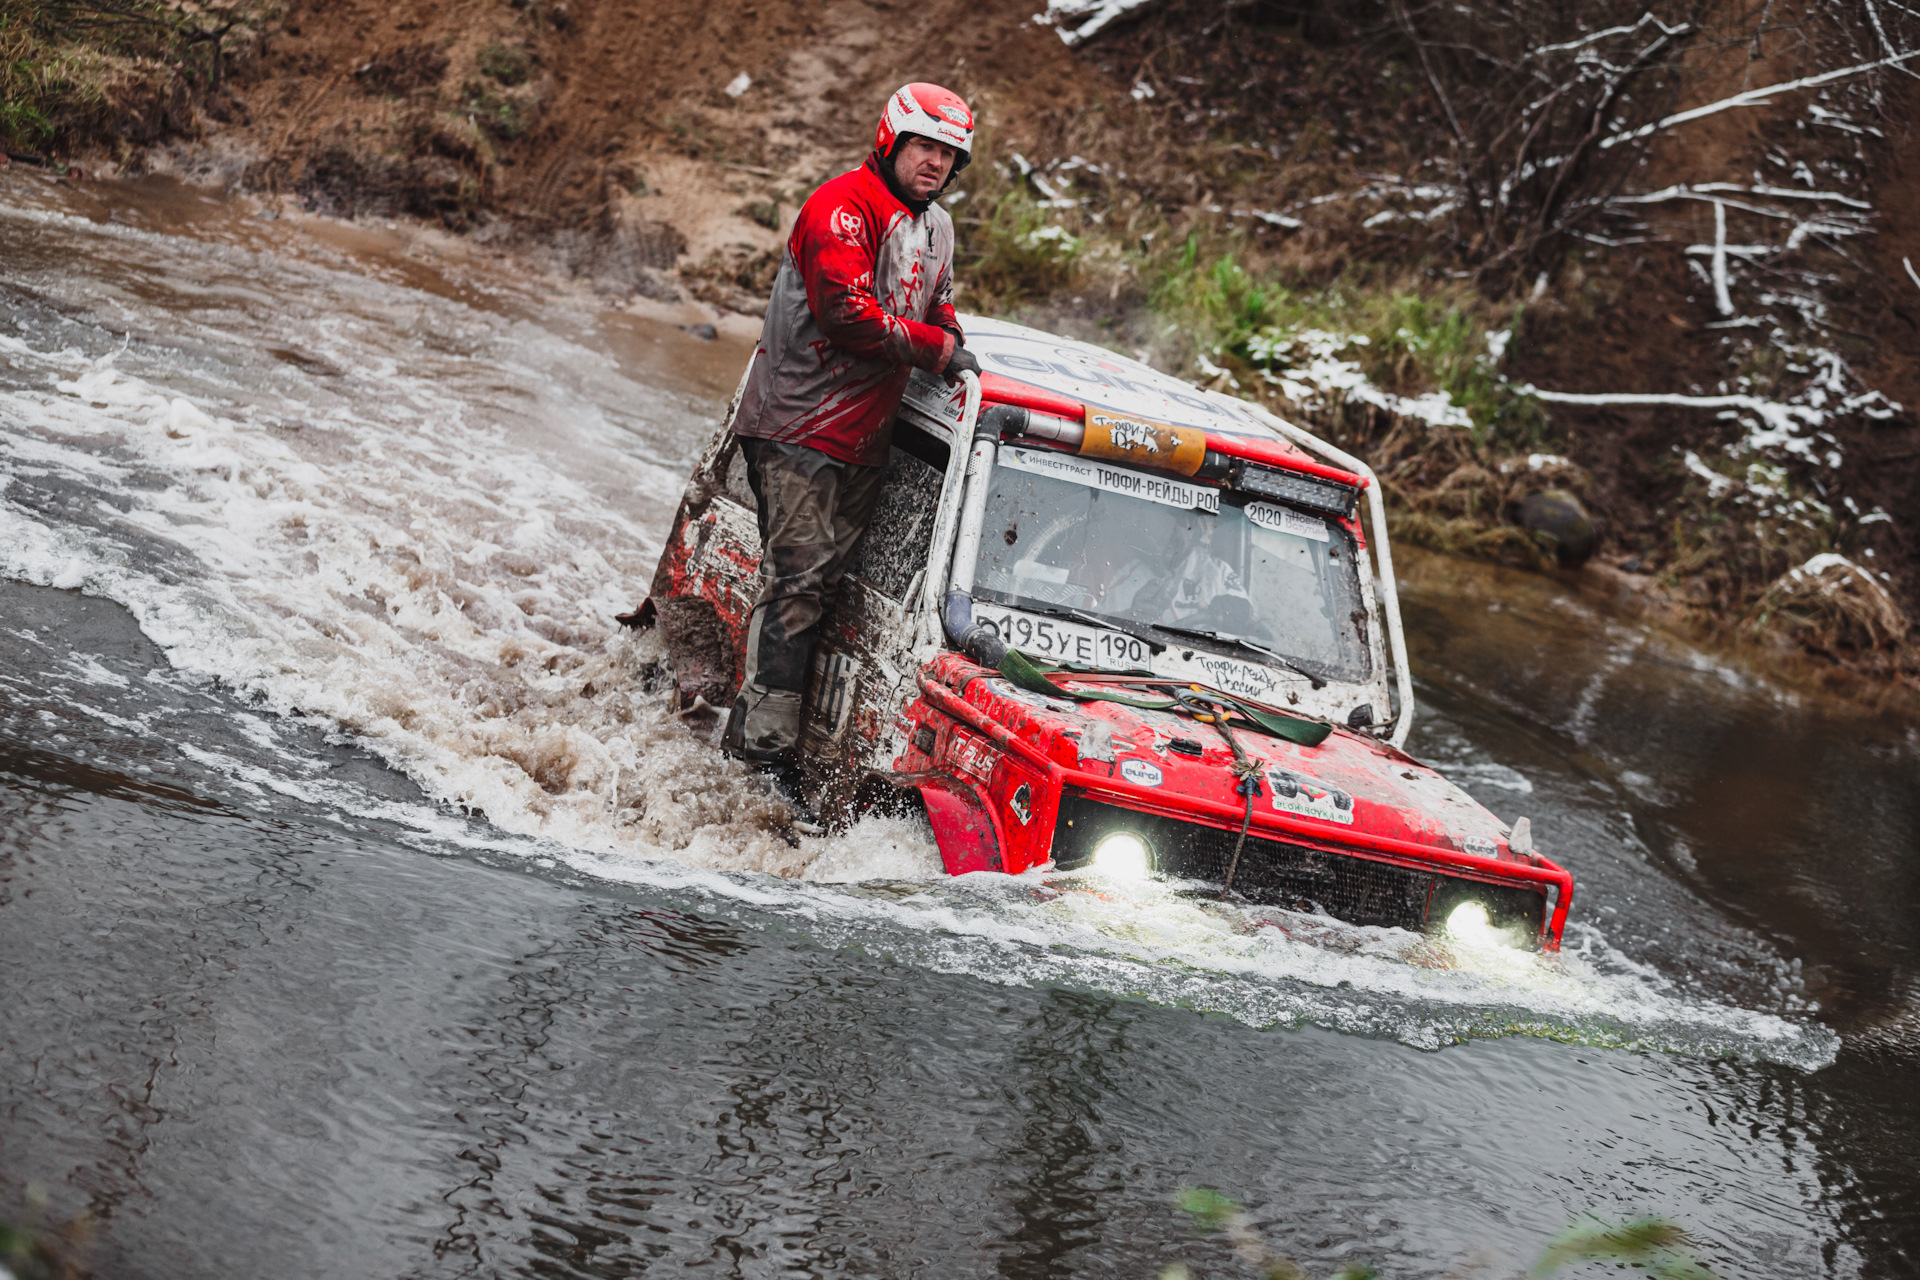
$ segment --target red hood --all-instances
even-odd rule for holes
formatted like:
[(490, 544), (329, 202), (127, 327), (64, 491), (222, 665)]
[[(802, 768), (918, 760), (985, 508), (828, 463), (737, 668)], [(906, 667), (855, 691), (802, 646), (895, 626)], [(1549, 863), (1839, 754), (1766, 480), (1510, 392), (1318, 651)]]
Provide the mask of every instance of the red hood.
[[(1508, 860), (1505, 824), (1456, 786), (1431, 769), (1385, 743), (1338, 726), (1318, 747), (1304, 747), (1251, 730), (1234, 730), (1243, 752), (1263, 765), (1268, 781), (1255, 814), (1278, 812), (1306, 822), (1335, 842), (1348, 832)], [(1218, 729), (1178, 713), (1139, 709), (1111, 702), (1078, 702), (1031, 693), (954, 655), (943, 655), (929, 672), (968, 703), (1062, 766), (1140, 783), (1141, 800), (1151, 803), (1155, 793), (1190, 796), (1240, 808), (1244, 801), (1234, 793), (1233, 757)], [(1097, 722), (1104, 722), (1111, 734), (1112, 762), (1090, 758)], [(1142, 694), (1089, 679), (1076, 687)], [(1173, 749), (1174, 741), (1199, 745), (1200, 755)]]

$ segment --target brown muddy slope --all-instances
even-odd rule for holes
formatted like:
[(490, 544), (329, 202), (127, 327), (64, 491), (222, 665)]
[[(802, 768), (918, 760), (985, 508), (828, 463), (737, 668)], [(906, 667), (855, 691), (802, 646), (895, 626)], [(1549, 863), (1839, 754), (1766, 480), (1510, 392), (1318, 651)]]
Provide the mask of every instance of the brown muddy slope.
[[(1665, 402), (1598, 405), (1549, 402), (1537, 436), (1478, 417), (1474, 432), (1444, 430), (1349, 402), (1330, 411), (1286, 399), (1269, 375), (1274, 367), (1214, 305), (1216, 348), (1170, 354), (1186, 375), (1268, 401), (1358, 449), (1380, 467), (1413, 539), (1523, 564), (1538, 554), (1518, 527), (1520, 500), (1547, 487), (1575, 489), (1602, 528), (1602, 559), (1624, 568), (1621, 586), (1694, 632), (1810, 659), (1844, 687), (1858, 674), (1920, 686), (1912, 619), (1920, 610), (1920, 547), (1910, 523), (1920, 501), (1920, 277), (1920, 169), (1912, 143), (1920, 87), (1897, 75), (1850, 77), (1673, 125), (1619, 183), (1620, 203), (1517, 273), (1489, 280), (1451, 170), (1447, 127), (1417, 63), (1377, 28), (1294, 19), (1339, 6), (1221, 5), (1214, 0), (1160, 0), (1086, 45), (1081, 57), (1148, 101), (1102, 111), (1104, 131), (1081, 127), (1072, 142), (1093, 159), (1132, 169), (1127, 186), (1202, 227), (1209, 209), (1251, 277), (1309, 299), (1343, 293), (1357, 327), (1369, 301), (1408, 291), (1457, 304), (1512, 334), (1498, 373), (1547, 392), (1663, 397)], [(1655, 117), (1874, 58), (1879, 36), (1835, 6), (1820, 27), (1812, 5), (1713, 6), (1726, 24), (1688, 51), (1684, 75)], [(1724, 199), (1730, 295), (1723, 303), (1707, 276), (1717, 227), (1706, 191)], [(1390, 392), (1430, 392), (1434, 379), (1401, 381), (1377, 360), (1373, 374)], [(1712, 400), (1732, 395), (1760, 402), (1774, 417)], [(1047, 172), (1065, 156), (1059, 146), (1031, 157)], [(1227, 309), (1258, 311), (1246, 292)], [(1109, 190), (1104, 210), (1126, 207)]]
[[(410, 212), (465, 229), (493, 214), (511, 218), (516, 241), (547, 246), (612, 292), (669, 293), (665, 273), (681, 261), (741, 263), (776, 246), (799, 201), (819, 181), (860, 159), (887, 93), (908, 79), (938, 79), (975, 99), (986, 121), (1033, 132), (1047, 117), (1076, 108), (1095, 81), (1049, 28), (1028, 26), (1033, 0), (899, 4), (859, 0), (466, 0), (395, 7), (366, 0), (295, 0), (244, 98), (249, 118), (226, 142), (251, 159), (244, 181), (255, 189), (295, 193), (311, 206), (341, 214)], [(744, 92), (726, 91), (743, 74)]]

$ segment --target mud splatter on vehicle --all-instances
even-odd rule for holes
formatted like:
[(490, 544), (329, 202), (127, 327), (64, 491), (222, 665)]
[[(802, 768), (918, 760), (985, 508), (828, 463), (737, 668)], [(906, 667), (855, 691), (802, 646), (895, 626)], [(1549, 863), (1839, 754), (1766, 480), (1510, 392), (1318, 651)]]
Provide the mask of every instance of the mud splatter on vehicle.
[[(1412, 929), (1493, 928), (1557, 949), (1571, 897), (1571, 875), (1533, 850), (1529, 828), (1505, 823), (1403, 750), (1415, 709), (1379, 486), (1367, 464), (1252, 405), (1186, 385), (1110, 352), (1012, 324), (970, 319), (967, 332), (986, 372), (956, 388), (918, 374), (899, 414), (880, 506), (813, 655), (800, 768), (822, 817), (841, 826), (902, 794), (925, 809), (948, 873), (1088, 867), (1189, 882), (1193, 889)], [(662, 628), (681, 709), (724, 705), (739, 682), (759, 554), (756, 527), (730, 414), (694, 469), (639, 622)]]

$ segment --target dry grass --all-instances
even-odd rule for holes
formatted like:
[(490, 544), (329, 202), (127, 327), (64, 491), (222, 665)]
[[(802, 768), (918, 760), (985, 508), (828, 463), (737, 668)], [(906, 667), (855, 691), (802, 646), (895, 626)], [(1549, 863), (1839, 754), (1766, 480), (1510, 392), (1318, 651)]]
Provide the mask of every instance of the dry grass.
[(191, 101), (210, 92), (218, 93), (226, 74), (255, 55), (259, 28), (278, 9), (278, 0), (231, 0), (221, 3), (186, 0), (9, 0), (0, 10), (0, 143), (12, 150), (65, 155), (102, 143), (122, 150), (192, 127)]
[(1884, 586), (1864, 568), (1840, 557), (1830, 557), (1788, 571), (1769, 586), (1749, 613), (1745, 625), (1750, 633), (1761, 636), (1769, 632), (1789, 637), (1801, 648), (1832, 655), (1863, 654), (1901, 655), (1912, 633), (1911, 621)]
[(113, 106), (109, 87), (127, 71), (126, 60), (97, 50), (54, 44), (13, 15), (0, 16), (0, 141), (13, 149), (40, 151), (64, 136), (94, 134), (112, 118)]

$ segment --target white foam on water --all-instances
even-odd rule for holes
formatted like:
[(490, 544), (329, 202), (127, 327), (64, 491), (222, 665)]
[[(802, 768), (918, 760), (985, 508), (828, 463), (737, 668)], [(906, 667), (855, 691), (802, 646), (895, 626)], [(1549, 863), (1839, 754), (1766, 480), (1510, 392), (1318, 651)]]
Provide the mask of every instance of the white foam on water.
[[(1317, 1023), (1432, 1047), (1475, 1035), (1526, 1033), (1579, 1041), (1759, 1055), (1814, 1066), (1831, 1059), (1834, 1038), (1818, 1028), (1686, 997), (1658, 974), (1613, 962), (1597, 932), (1564, 958), (1448, 947), (1426, 937), (1199, 900), (1158, 885), (1123, 889), (1078, 875), (944, 877), (928, 828), (915, 820), (869, 817), (841, 836), (789, 838), (791, 812), (762, 780), (703, 744), (642, 683), (658, 641), (625, 633), (611, 619), (643, 596), (688, 465), (719, 412), (677, 409), (550, 325), (477, 314), (458, 304), (319, 266), (2, 209), (0, 218), (56, 231), (94, 261), (141, 260), (153, 279), (233, 278), (202, 289), (274, 298), (274, 331), (233, 298), (175, 311), (105, 290), (128, 325), (178, 336), (179, 352), (148, 341), (102, 357), (0, 333), (0, 460), (0, 575), (107, 597), (128, 608), (182, 680), (217, 681), (250, 705), (233, 725), (271, 764), (182, 741), (181, 752), (246, 791), (395, 823), (431, 849), (477, 849), (702, 902), (757, 927), (781, 927), (999, 983), (1067, 983), (1225, 1014), (1257, 1026)], [(414, 779), (432, 803), (400, 804), (328, 777), (277, 729), (293, 716), (322, 724)], [(265, 361), (255, 352), (270, 341), (320, 357), (339, 377)], [(622, 414), (641, 406), (683, 455), (661, 460)], [(1532, 785), (1512, 768), (1478, 760), (1478, 779), (1512, 798)], [(106, 685), (122, 678), (79, 656), (72, 676)], [(81, 508), (38, 500), (53, 484), (90, 498)]]
[(83, 683), (123, 689), (130, 687), (130, 681), (122, 674), (109, 670), (91, 655), (70, 655), (63, 665), (71, 677)]
[(879, 881), (921, 881), (944, 877), (944, 867), (925, 823), (909, 818), (874, 815), (863, 817), (841, 837), (823, 842), (823, 849), (806, 868), (803, 879), (820, 883), (843, 884)]

